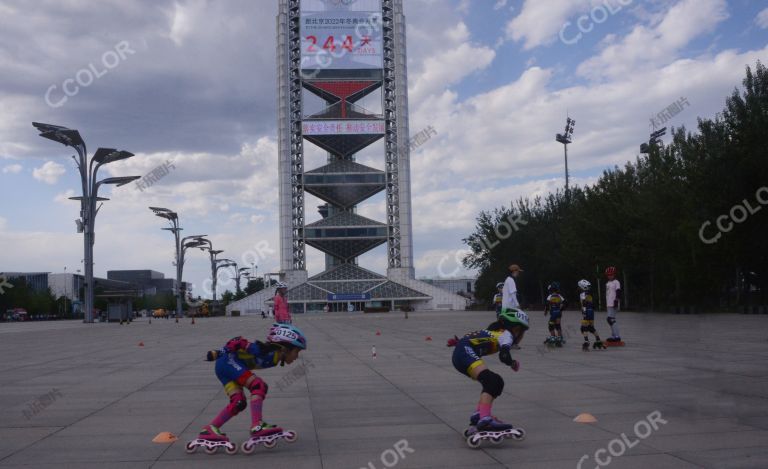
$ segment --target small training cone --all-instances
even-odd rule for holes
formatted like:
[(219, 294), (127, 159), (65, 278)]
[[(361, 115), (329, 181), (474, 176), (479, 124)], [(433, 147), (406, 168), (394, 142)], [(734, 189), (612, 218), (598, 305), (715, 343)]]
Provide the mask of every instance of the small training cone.
[(573, 421), (579, 423), (593, 423), (597, 422), (597, 420), (592, 414), (586, 413), (581, 413), (574, 418)]
[(141, 347), (145, 346), (144, 345), (144, 342), (142, 341), (143, 342), (139, 342), (138, 346)]
[(426, 338), (425, 336), (425, 340), (428, 341), (432, 341), (432, 337), (431, 336), (427, 336)]
[(376, 336), (380, 336), (382, 334), (380, 333), (382, 332), (378, 331), (376, 332)]
[(171, 443), (177, 441), (178, 439), (175, 435), (169, 432), (160, 432), (152, 441), (155, 443)]

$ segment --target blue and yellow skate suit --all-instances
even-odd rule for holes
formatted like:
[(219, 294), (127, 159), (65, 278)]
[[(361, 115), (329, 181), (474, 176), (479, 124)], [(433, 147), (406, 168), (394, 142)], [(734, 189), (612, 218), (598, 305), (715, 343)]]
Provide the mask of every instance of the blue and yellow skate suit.
[(250, 370), (270, 368), (275, 366), (280, 363), (280, 355), (277, 349), (266, 344), (258, 342), (253, 343), (249, 343), (246, 349), (241, 349), (234, 352), (228, 352), (225, 347), (214, 352), (209, 352), (209, 356), (216, 360), (215, 370), (217, 377), (224, 386), (225, 390), (228, 392), (230, 387), (236, 387), (246, 378), (251, 375)]
[(492, 354), (497, 353), (502, 346), (511, 346), (514, 342), (514, 337), (509, 331), (503, 330), (490, 330), (485, 329), (473, 332), (464, 336), (456, 343), (452, 358), (452, 363), (457, 370), (465, 375), (470, 376), (470, 372), (477, 367), (484, 364), (481, 357)]

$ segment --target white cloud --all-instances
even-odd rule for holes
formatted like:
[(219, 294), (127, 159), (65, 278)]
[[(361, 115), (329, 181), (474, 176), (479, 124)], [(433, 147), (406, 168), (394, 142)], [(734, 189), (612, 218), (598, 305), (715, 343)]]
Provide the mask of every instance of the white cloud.
[(579, 75), (593, 79), (603, 79), (608, 77), (617, 79), (657, 66), (662, 66), (670, 63), (677, 59), (680, 51), (694, 39), (712, 30), (728, 17), (726, 0), (681, 0), (669, 9), (661, 22), (652, 27), (638, 25), (625, 37), (619, 42), (605, 47), (599, 55), (581, 63), (577, 69)]
[(493, 7), (494, 12), (495, 11), (505, 7), (507, 5), (508, 1), (509, 0), (497, 0)]
[(17, 174), (21, 172), (23, 168), (20, 164), (12, 164), (10, 165), (4, 166), (2, 169), (2, 173), (6, 174), (8, 173), (13, 174)]
[(761, 28), (764, 29), (768, 29), (768, 8), (766, 8), (759, 13), (755, 19), (756, 24)]
[(33, 170), (33, 177), (38, 180), (51, 185), (55, 184), (62, 175), (66, 173), (66, 171), (63, 165), (50, 161), (48, 161), (40, 167)]
[(523, 49), (528, 50), (553, 42), (563, 25), (572, 14), (579, 12), (588, 12), (590, 8), (590, 0), (525, 0), (520, 13), (507, 23), (506, 30), (507, 37), (517, 42), (523, 40)]

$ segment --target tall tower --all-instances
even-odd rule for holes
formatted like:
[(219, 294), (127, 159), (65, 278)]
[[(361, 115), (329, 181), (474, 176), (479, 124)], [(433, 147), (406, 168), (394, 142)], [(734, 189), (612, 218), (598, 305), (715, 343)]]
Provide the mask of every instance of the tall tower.
[[(289, 286), (289, 301), (295, 309), (313, 309), (337, 302), (345, 305), (389, 307), (435, 300), (435, 292), (426, 284), (414, 280), (408, 134), (408, 109), (404, 14), (401, 0), (279, 0), (277, 23), (280, 239), (281, 275)], [(358, 256), (385, 243), (387, 247), (387, 277), (377, 274), (357, 265)], [(356, 213), (356, 205), (381, 191), (385, 192), (386, 220), (372, 220)], [(378, 140), (383, 140), (382, 170), (356, 162), (356, 154)], [(326, 270), (310, 279), (306, 265), (307, 245), (326, 254)], [(305, 145), (314, 145), (327, 152), (326, 165), (311, 169), (305, 168)], [(321, 219), (311, 223), (306, 222), (305, 193), (310, 193), (325, 202), (319, 208)], [(319, 111), (309, 112), (305, 103), (312, 94), (324, 104)], [(377, 104), (374, 110), (365, 109), (359, 102), (364, 99)], [(449, 300), (463, 304), (464, 299), (442, 298), (444, 302)]]

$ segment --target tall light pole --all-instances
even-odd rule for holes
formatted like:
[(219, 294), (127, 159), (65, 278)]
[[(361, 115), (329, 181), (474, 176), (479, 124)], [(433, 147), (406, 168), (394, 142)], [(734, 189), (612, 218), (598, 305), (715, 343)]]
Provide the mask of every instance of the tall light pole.
[(185, 253), (188, 248), (202, 247), (207, 241), (204, 235), (196, 235), (180, 238), (180, 231), (184, 229), (179, 226), (179, 218), (177, 213), (167, 208), (155, 207), (148, 207), (157, 216), (168, 220), (170, 227), (161, 229), (170, 231), (174, 234), (175, 246), (176, 286), (175, 290), (176, 302), (176, 317), (181, 317), (182, 313), (183, 283), (183, 268), (185, 260)]
[[(238, 269), (235, 263), (235, 275), (234, 279), (236, 280), (236, 287), (237, 295), (240, 295), (242, 291), (241, 288), (240, 284), (241, 276), (249, 277), (247, 271), (250, 270), (248, 267), (243, 267)], [(247, 273), (243, 274), (244, 270)]]
[[(225, 251), (221, 250), (213, 250), (212, 245), (206, 250), (208, 250), (210, 258), (211, 267), (212, 285), (212, 304), (215, 308), (216, 299), (217, 279), (217, 264), (218, 260), (216, 256)], [(201, 247), (201, 249), (206, 249), (206, 248)]]
[(95, 218), (101, 206), (96, 207), (96, 202), (106, 201), (110, 199), (98, 197), (98, 190), (101, 185), (106, 184), (122, 186), (140, 178), (140, 176), (110, 177), (97, 181), (98, 169), (103, 165), (132, 157), (133, 153), (107, 148), (98, 148), (95, 154), (88, 160), (86, 144), (77, 130), (55, 125), (33, 122), (32, 125), (40, 132), (40, 136), (73, 148), (77, 152), (78, 157), (72, 156), (80, 173), (82, 196), (69, 198), (81, 202), (80, 218), (76, 220), (78, 231), (84, 233), (84, 254), (85, 282), (84, 286), (85, 306), (84, 323), (94, 323), (93, 310), (94, 303), (93, 256), (93, 248), (95, 241)]
[(569, 173), (568, 168), (567, 149), (567, 145), (572, 142), (572, 136), (574, 128), (575, 121), (569, 117), (567, 117), (564, 133), (562, 134), (556, 134), (556, 141), (564, 145), (565, 163), (565, 189), (567, 194), (569, 190)]
[[(237, 270), (237, 263), (231, 259), (224, 258), (215, 260), (216, 264), (214, 268), (214, 279), (217, 279), (218, 270), (222, 268), (229, 267), (235, 267)], [(215, 296), (215, 290), (214, 293)]]

